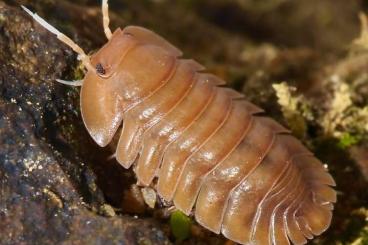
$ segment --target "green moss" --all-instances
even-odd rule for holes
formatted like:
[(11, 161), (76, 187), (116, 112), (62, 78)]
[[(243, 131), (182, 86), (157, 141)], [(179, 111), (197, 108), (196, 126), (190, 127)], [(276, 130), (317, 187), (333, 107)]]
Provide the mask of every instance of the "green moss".
[(340, 138), (338, 143), (338, 147), (340, 147), (342, 149), (347, 149), (347, 148), (356, 144), (360, 141), (359, 137), (346, 132), (347, 133), (343, 133)]
[(185, 214), (180, 211), (177, 210), (171, 214), (170, 220), (170, 224), (172, 232), (176, 239), (180, 241), (187, 239), (190, 235), (191, 221), (191, 219), (185, 215)]

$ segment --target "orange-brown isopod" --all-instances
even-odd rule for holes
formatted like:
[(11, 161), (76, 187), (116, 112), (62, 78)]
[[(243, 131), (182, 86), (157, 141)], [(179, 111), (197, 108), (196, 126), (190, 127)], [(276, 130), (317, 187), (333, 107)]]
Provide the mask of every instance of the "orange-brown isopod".
[(164, 200), (173, 202), (176, 208), (188, 215), (193, 211), (197, 223), (240, 244), (304, 244), (310, 239), (326, 230), (330, 224), (336, 193), (331, 187), (336, 184), (320, 161), (283, 127), (272, 119), (258, 115), (262, 110), (246, 100), (234, 90), (217, 86), (225, 83), (214, 75), (202, 72), (204, 68), (194, 60), (180, 59), (181, 51), (156, 34), (142, 27), (130, 26), (117, 30), (112, 34), (108, 26), (109, 22), (107, 0), (102, 1), (104, 31), (109, 41), (96, 53), (90, 57), (76, 44), (37, 15), (24, 8), (33, 18), (76, 51), (88, 71), (82, 81), (60, 82), (81, 87), (81, 111), (86, 128), (96, 143), (102, 147), (108, 145), (123, 122), (123, 126), (116, 151), (116, 160), (127, 169), (133, 165), (138, 181), (141, 185), (148, 186), (157, 178), (156, 190)]

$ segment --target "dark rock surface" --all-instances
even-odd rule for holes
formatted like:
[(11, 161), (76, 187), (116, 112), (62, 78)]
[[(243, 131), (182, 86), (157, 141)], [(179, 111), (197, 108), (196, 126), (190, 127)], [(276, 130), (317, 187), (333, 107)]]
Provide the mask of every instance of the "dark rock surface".
[[(168, 244), (168, 240), (157, 224), (151, 219), (137, 219), (125, 216), (116, 216), (113, 210), (105, 201), (101, 191), (96, 186), (96, 177), (91, 167), (90, 157), (82, 158), (96, 148), (79, 121), (77, 91), (55, 83), (54, 79), (71, 73), (72, 53), (46, 31), (34, 23), (19, 9), (0, 3), (0, 156), (0, 240), (2, 245), (23, 244)], [(100, 151), (101, 157), (96, 159), (107, 159), (107, 155)], [(73, 146), (72, 138), (76, 142)]]

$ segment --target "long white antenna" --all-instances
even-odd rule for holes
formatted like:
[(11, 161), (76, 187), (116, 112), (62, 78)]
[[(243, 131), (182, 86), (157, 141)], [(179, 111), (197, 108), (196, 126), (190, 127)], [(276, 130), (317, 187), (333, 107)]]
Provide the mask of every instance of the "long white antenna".
[(49, 31), (57, 36), (58, 39), (67, 45), (71, 48), (77, 53), (78, 53), (79, 57), (83, 64), (86, 68), (87, 69), (91, 71), (95, 71), (95, 70), (91, 64), (89, 57), (85, 54), (84, 50), (80, 47), (68, 37), (59, 31), (54, 27), (48, 23), (42, 18), (38, 15), (32, 12), (24, 6), (22, 4), (22, 9), (26, 12), (36, 21), (42, 26)]
[(102, 0), (102, 6), (103, 22), (103, 26), (106, 37), (110, 40), (112, 33), (109, 27), (109, 22), (110, 22), (108, 10), (108, 0)]

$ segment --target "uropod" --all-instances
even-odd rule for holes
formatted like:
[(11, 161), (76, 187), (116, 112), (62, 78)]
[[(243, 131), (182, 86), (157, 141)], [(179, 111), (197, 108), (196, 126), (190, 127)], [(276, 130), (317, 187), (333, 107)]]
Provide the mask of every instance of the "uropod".
[(82, 81), (57, 81), (70, 85), (81, 86), (80, 101), (82, 118), (89, 134), (100, 147), (108, 145), (120, 127), (122, 127), (115, 155), (117, 161), (125, 168), (133, 167), (140, 185), (154, 187), (160, 197), (188, 215), (192, 213), (199, 224), (211, 231), (241, 244), (302, 244), (325, 231), (331, 223), (333, 204), (336, 200), (335, 182), (319, 160), (282, 126), (272, 119), (262, 115), (263, 110), (245, 100), (241, 94), (232, 89), (224, 87), (225, 82), (214, 75), (205, 72), (205, 68), (194, 60), (181, 58), (182, 52), (157, 34), (142, 27), (130, 26), (112, 32), (109, 28), (108, 5), (107, 0), (102, 0), (103, 26), (108, 42), (94, 54), (89, 56), (75, 43), (36, 14), (22, 6), (34, 19), (77, 53), (87, 71)]

